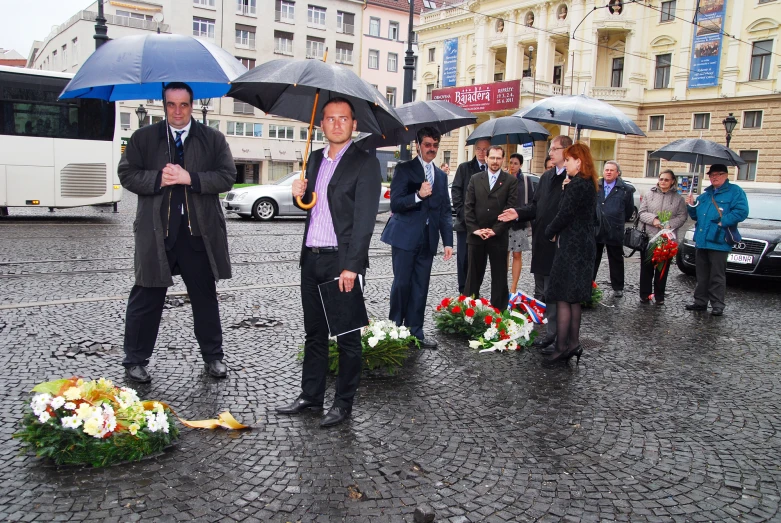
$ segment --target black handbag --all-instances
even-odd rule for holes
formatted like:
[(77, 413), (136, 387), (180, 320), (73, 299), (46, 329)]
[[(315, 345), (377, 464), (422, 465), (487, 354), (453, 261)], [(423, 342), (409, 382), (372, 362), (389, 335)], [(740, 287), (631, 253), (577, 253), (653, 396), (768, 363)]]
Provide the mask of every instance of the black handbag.
[(644, 222), (642, 230), (638, 229), (639, 213), (632, 226), (625, 228), (623, 243), (624, 246), (632, 250), (632, 252), (627, 255), (625, 253), (624, 257), (629, 258), (637, 251), (644, 252), (647, 248), (649, 240), (649, 236), (646, 232), (646, 225)]

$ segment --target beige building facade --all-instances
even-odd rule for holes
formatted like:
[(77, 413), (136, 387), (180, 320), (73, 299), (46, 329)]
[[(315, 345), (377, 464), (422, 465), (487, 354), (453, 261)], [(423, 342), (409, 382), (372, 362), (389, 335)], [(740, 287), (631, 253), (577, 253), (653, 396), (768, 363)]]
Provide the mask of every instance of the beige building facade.
[[(749, 163), (744, 169), (733, 169), (732, 178), (747, 184), (780, 183), (781, 173), (774, 167), (778, 149), (771, 140), (781, 133), (781, 51), (778, 47), (781, 0), (726, 1), (725, 16), (697, 27), (691, 23), (698, 0), (678, 0), (623, 4), (609, 12), (607, 2), (590, 0), (558, 1), (470, 0), (450, 3), (422, 15), (417, 29), (419, 40), (418, 92), (436, 98), (437, 67), (442, 67), (445, 41), (457, 39), (456, 86), (483, 86), (501, 81), (518, 83), (517, 107), (478, 112), (478, 124), (490, 118), (509, 115), (539, 99), (562, 94), (584, 94), (607, 102), (629, 115), (648, 136), (634, 137), (585, 130), (580, 138), (590, 145), (599, 166), (609, 159), (619, 160), (626, 178), (656, 178), (660, 169), (669, 167), (681, 173), (689, 170), (691, 166), (650, 159), (647, 153), (679, 138), (700, 137), (725, 143), (724, 120), (731, 112), (738, 122), (729, 145)], [(698, 57), (715, 55), (720, 59), (715, 86), (696, 88), (690, 82), (693, 52)], [(444, 138), (439, 157), (449, 154), (452, 167), (472, 157), (472, 149), (464, 145), (471, 128), (465, 128)], [(530, 162), (526, 149), (527, 169), (540, 174), (548, 144), (536, 142)], [(552, 136), (567, 134), (574, 137), (574, 128), (545, 124)], [(696, 31), (722, 43), (717, 48), (713, 43), (692, 45)], [(700, 1), (700, 11), (716, 11), (725, 0)], [(723, 36), (719, 35), (717, 23), (723, 18)]]

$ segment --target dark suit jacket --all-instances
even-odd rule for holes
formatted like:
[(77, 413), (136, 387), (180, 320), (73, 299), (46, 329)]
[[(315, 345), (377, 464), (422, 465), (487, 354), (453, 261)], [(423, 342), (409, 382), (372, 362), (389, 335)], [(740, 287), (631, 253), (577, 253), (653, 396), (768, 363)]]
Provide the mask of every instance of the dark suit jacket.
[[(369, 265), (368, 251), (378, 211), (381, 188), (381, 173), (378, 159), (351, 143), (339, 163), (328, 185), (327, 195), (318, 194), (318, 199), (327, 198), (337, 240), (340, 266), (344, 270), (362, 274)], [(323, 149), (310, 153), (305, 176), (308, 181), (306, 192), (302, 200), (305, 204), (311, 202), (312, 194), (316, 185), (316, 180), (323, 158)], [(303, 256), (311, 218), (311, 209), (307, 216), (301, 254)]]
[(455, 216), (453, 230), (460, 232), (466, 231), (466, 225), (464, 219), (464, 207), (465, 199), (470, 179), (476, 173), (481, 172), (479, 163), (474, 156), (472, 160), (462, 163), (458, 166), (451, 189), (452, 205)]
[[(490, 189), (488, 172), (486, 171), (472, 176), (467, 190), (465, 202), (465, 219), (467, 230), (467, 244), (480, 244), (486, 241), (500, 241), (507, 242), (510, 223), (498, 221), (498, 217), (503, 211), (516, 206), (518, 180), (505, 171), (501, 171), (493, 188)], [(497, 236), (484, 240), (472, 233), (481, 228), (492, 228)]]
[[(400, 249), (411, 251), (417, 247), (425, 231), (429, 232), (428, 244), (430, 253), (435, 253), (441, 236), (444, 247), (452, 247), (453, 243), (451, 206), (447, 190), (447, 174), (434, 166), (435, 180), (431, 196), (419, 202), (415, 202), (415, 193), (426, 179), (423, 166), (417, 157), (409, 161), (397, 163), (391, 185), (391, 208), (392, 214), (381, 236), (382, 241)], [(428, 219), (429, 227), (425, 227)]]
[(604, 178), (600, 179), (598, 184), (597, 203), (600, 207), (610, 226), (609, 233), (605, 236), (597, 236), (597, 242), (609, 245), (622, 245), (625, 227), (625, 223), (630, 220), (634, 210), (634, 199), (633, 194), (635, 190), (632, 186), (625, 184), (620, 175), (616, 180), (613, 188), (607, 197), (604, 196)]

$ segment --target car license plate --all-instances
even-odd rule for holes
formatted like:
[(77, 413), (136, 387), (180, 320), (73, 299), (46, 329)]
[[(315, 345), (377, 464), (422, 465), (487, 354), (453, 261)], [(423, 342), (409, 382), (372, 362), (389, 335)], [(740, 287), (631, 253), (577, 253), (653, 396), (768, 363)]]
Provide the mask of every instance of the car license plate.
[(753, 256), (749, 255), (745, 255), (730, 253), (728, 256), (728, 262), (743, 264), (749, 264), (753, 263)]

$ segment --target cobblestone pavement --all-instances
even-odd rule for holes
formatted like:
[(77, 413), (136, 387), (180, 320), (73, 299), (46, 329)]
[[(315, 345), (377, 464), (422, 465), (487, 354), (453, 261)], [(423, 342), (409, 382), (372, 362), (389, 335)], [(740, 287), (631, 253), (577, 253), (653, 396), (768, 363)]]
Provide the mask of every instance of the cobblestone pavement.
[[(255, 428), (248, 432), (182, 430), (182, 439), (171, 450), (141, 462), (98, 470), (75, 467), (58, 468), (20, 452), (12, 437), (28, 390), (39, 381), (74, 375), (124, 382), (120, 361), (126, 295), (132, 284), (132, 195), (127, 196), (118, 215), (89, 208), (48, 213), (12, 209), (12, 217), (0, 220), (0, 363), (2, 377), (0, 420), (0, 519), (4, 520), (209, 521), (412, 521), (415, 508), (427, 504), (441, 521), (780, 521), (781, 395), (778, 322), (781, 303), (780, 285), (731, 280), (725, 317), (685, 312), (695, 281), (672, 268), (666, 307), (643, 306), (637, 302), (638, 257), (627, 262), (627, 295), (617, 301), (608, 289), (604, 305), (585, 313), (582, 331), (585, 354), (578, 367), (543, 368), (536, 351), (478, 355), (458, 339), (439, 336), (440, 350), (415, 352), (398, 377), (364, 376), (351, 421), (332, 430), (321, 430), (318, 416), (278, 417), (272, 408), (297, 396), (301, 365), (294, 360), (303, 337), (296, 259), (304, 222), (283, 219), (265, 224), (230, 218), (228, 227), (236, 277), (219, 283), (229, 378), (218, 382), (204, 375), (193, 334), (189, 304), (166, 309), (151, 370), (153, 383), (136, 388), (143, 397), (166, 400), (185, 418), (207, 418), (226, 409)], [(386, 217), (379, 217), (373, 242), (367, 292), (370, 316), (386, 317), (391, 279), (390, 251), (378, 238)], [(429, 305), (454, 292), (454, 263), (435, 262)], [(279, 322), (266, 328), (235, 327), (254, 315)], [(525, 267), (521, 287), (531, 289), (531, 276)], [(606, 261), (597, 281), (608, 288)]]

